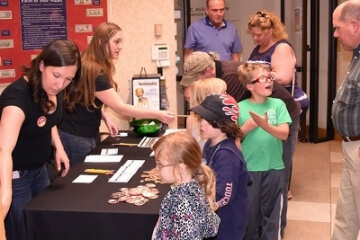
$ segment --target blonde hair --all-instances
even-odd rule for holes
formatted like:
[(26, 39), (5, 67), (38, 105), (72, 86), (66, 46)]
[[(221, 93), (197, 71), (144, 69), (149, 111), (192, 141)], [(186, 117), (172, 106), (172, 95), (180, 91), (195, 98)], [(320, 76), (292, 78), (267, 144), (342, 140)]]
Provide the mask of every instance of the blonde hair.
[(270, 74), (271, 69), (269, 64), (262, 63), (258, 62), (247, 62), (243, 64), (242, 64), (238, 67), (238, 71), (239, 79), (245, 88), (247, 84), (251, 83), (254, 77), (253, 78), (253, 73), (258, 70), (262, 69), (269, 72)]
[(203, 100), (210, 94), (215, 93), (222, 94), (226, 92), (227, 88), (226, 82), (221, 79), (217, 78), (204, 78), (206, 79), (201, 79), (194, 82), (190, 87), (191, 92), (189, 104), (190, 108), (200, 105)]
[[(194, 82), (190, 87), (190, 94), (189, 107), (191, 108), (200, 105), (203, 100), (210, 94), (214, 93), (221, 94), (225, 93), (227, 89), (227, 84), (222, 79), (216, 78), (204, 78), (206, 79), (201, 79)], [(187, 120), (188, 132), (193, 133), (197, 135), (198, 140), (200, 140), (200, 128), (198, 118), (196, 114), (190, 111), (190, 115)]]
[(214, 212), (217, 208), (217, 205), (215, 199), (216, 190), (215, 185), (215, 175), (212, 169), (202, 162), (202, 152), (198, 143), (194, 137), (184, 131), (180, 131), (166, 135), (160, 137), (158, 141), (154, 144), (153, 148), (156, 158), (160, 157), (165, 159), (171, 164), (176, 166), (177, 165), (183, 163), (191, 173), (192, 177), (199, 183), (203, 190), (205, 195), (209, 201), (210, 207)]
[(253, 15), (249, 17), (247, 28), (248, 26), (248, 31), (251, 32), (252, 28), (257, 27), (261, 29), (263, 31), (267, 31), (272, 30), (272, 36), (274, 41), (278, 41), (283, 39), (286, 40), (288, 39), (288, 35), (285, 29), (285, 27), (278, 16), (274, 13), (266, 10), (262, 10)]

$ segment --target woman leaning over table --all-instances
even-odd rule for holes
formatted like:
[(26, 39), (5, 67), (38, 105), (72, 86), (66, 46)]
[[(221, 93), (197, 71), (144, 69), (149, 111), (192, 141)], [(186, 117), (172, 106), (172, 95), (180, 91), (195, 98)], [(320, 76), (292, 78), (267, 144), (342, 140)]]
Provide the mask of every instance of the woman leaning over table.
[(5, 218), (6, 235), (8, 240), (23, 239), (25, 233), (23, 211), (25, 204), (50, 184), (44, 163), (50, 158), (53, 149), (57, 169), (61, 170), (61, 164), (65, 165), (61, 176), (65, 176), (69, 170), (69, 160), (61, 143), (56, 125), (60, 121), (64, 105), (70, 108), (74, 105), (70, 98), (62, 102), (62, 90), (66, 88), (68, 92), (74, 91), (77, 82), (81, 73), (81, 64), (80, 53), (75, 43), (65, 40), (56, 40), (49, 43), (36, 58), (31, 61), (30, 67), (23, 66), (24, 75), (7, 87), (3, 92), (0, 98), (0, 110), (1, 114), (0, 127), (0, 172), (2, 203), (2, 213)]
[[(248, 30), (251, 34), (256, 45), (249, 58), (249, 60), (256, 61), (264, 61), (270, 64), (271, 68), (271, 74), (275, 76), (276, 81), (285, 87), (293, 96), (296, 101), (300, 103), (302, 111), (301, 114), (305, 114), (309, 106), (309, 100), (305, 92), (298, 86), (296, 70), (296, 59), (295, 54), (291, 45), (287, 40), (288, 36), (282, 23), (277, 15), (266, 10), (263, 10), (251, 16), (248, 21)], [(285, 165), (284, 190), (284, 203), (281, 218), (281, 234), (282, 236), (286, 225), (287, 202), (291, 195), (290, 189), (290, 185), (292, 166), (292, 159), (296, 145), (299, 127), (300, 115), (297, 117), (292, 119), (293, 123), (290, 127), (289, 137), (283, 144), (283, 160)]]
[[(104, 104), (119, 114), (131, 117), (140, 118), (155, 118), (168, 124), (174, 120), (175, 115), (167, 112), (140, 108), (123, 102), (117, 91), (117, 85), (113, 78), (115, 67), (113, 61), (119, 58), (119, 55), (122, 48), (122, 31), (120, 27), (114, 23), (104, 22), (97, 27), (93, 37), (89, 45), (82, 53), (82, 75), (80, 81), (79, 91), (74, 93), (77, 103), (74, 111), (65, 111), (61, 122), (59, 126), (59, 133), (65, 149), (69, 157), (71, 165), (82, 160), (96, 145), (99, 135), (99, 127), (102, 118), (104, 120), (112, 136), (117, 135), (117, 128), (106, 115), (102, 110)], [(70, 94), (64, 97), (71, 96)]]

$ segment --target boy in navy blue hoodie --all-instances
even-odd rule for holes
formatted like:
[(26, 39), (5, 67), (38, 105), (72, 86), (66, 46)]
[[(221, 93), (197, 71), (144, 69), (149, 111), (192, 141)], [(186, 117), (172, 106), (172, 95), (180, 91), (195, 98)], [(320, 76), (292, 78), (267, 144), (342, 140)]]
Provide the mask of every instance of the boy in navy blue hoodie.
[(211, 94), (205, 98), (201, 104), (191, 109), (193, 111), (200, 116), (200, 135), (208, 140), (205, 144), (203, 151), (203, 157), (207, 164), (214, 170), (216, 177), (216, 201), (218, 205), (217, 213), (221, 220), (218, 235), (214, 238), (217, 240), (243, 240), (248, 222), (247, 207), (247, 185), (249, 181), (249, 177), (243, 155), (235, 143), (235, 139), (242, 137), (242, 133), (237, 123), (239, 111), (237, 102), (229, 95), (225, 94)]

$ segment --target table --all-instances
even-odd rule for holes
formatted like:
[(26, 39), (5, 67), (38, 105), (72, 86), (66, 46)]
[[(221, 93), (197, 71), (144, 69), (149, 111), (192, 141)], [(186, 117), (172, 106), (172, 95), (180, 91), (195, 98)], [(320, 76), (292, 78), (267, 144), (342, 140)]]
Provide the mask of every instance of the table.
[[(88, 163), (82, 162), (72, 166), (68, 175), (64, 178), (59, 177), (46, 189), (32, 200), (25, 207), (25, 217), (28, 239), (33, 240), (79, 240), (83, 239), (90, 240), (104, 240), (111, 239), (138, 240), (150, 239), (157, 220), (161, 202), (164, 196), (169, 190), (169, 185), (157, 184), (157, 187), (160, 191), (158, 199), (154, 199), (141, 206), (136, 206), (132, 204), (121, 202), (117, 204), (108, 204), (107, 201), (110, 197), (111, 193), (115, 192), (122, 187), (135, 187), (141, 184), (141, 175), (144, 170), (149, 170), (155, 167), (155, 163), (154, 158), (149, 156), (151, 152), (150, 148), (128, 147), (119, 146), (119, 154), (125, 155), (120, 163)], [(130, 159), (135, 160), (139, 159), (146, 161), (143, 165), (131, 179), (128, 183), (107, 183), (110, 176), (101, 174), (90, 184), (76, 184), (71, 182), (88, 168), (112, 169), (118, 170), (120, 166)], [(99, 155), (102, 148), (110, 148), (112, 143), (118, 142), (135, 143), (139, 143), (142, 138), (134, 133), (129, 132), (129, 136), (124, 138), (108, 138), (101, 143), (98, 147), (90, 153)]]

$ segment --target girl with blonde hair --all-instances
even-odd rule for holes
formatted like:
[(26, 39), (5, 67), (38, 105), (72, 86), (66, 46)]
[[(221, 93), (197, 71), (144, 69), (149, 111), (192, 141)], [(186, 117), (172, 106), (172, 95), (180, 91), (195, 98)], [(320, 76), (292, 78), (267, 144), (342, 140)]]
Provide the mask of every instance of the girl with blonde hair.
[(196, 139), (186, 132), (182, 131), (169, 134), (162, 137), (154, 144), (153, 149), (155, 154), (156, 164), (160, 177), (164, 183), (172, 184), (171, 190), (167, 193), (162, 202), (158, 221), (154, 230), (152, 239), (188, 239), (201, 240), (205, 238), (216, 236), (220, 222), (219, 218), (214, 212), (217, 208), (215, 201), (215, 176), (212, 170), (202, 162), (202, 152)]

